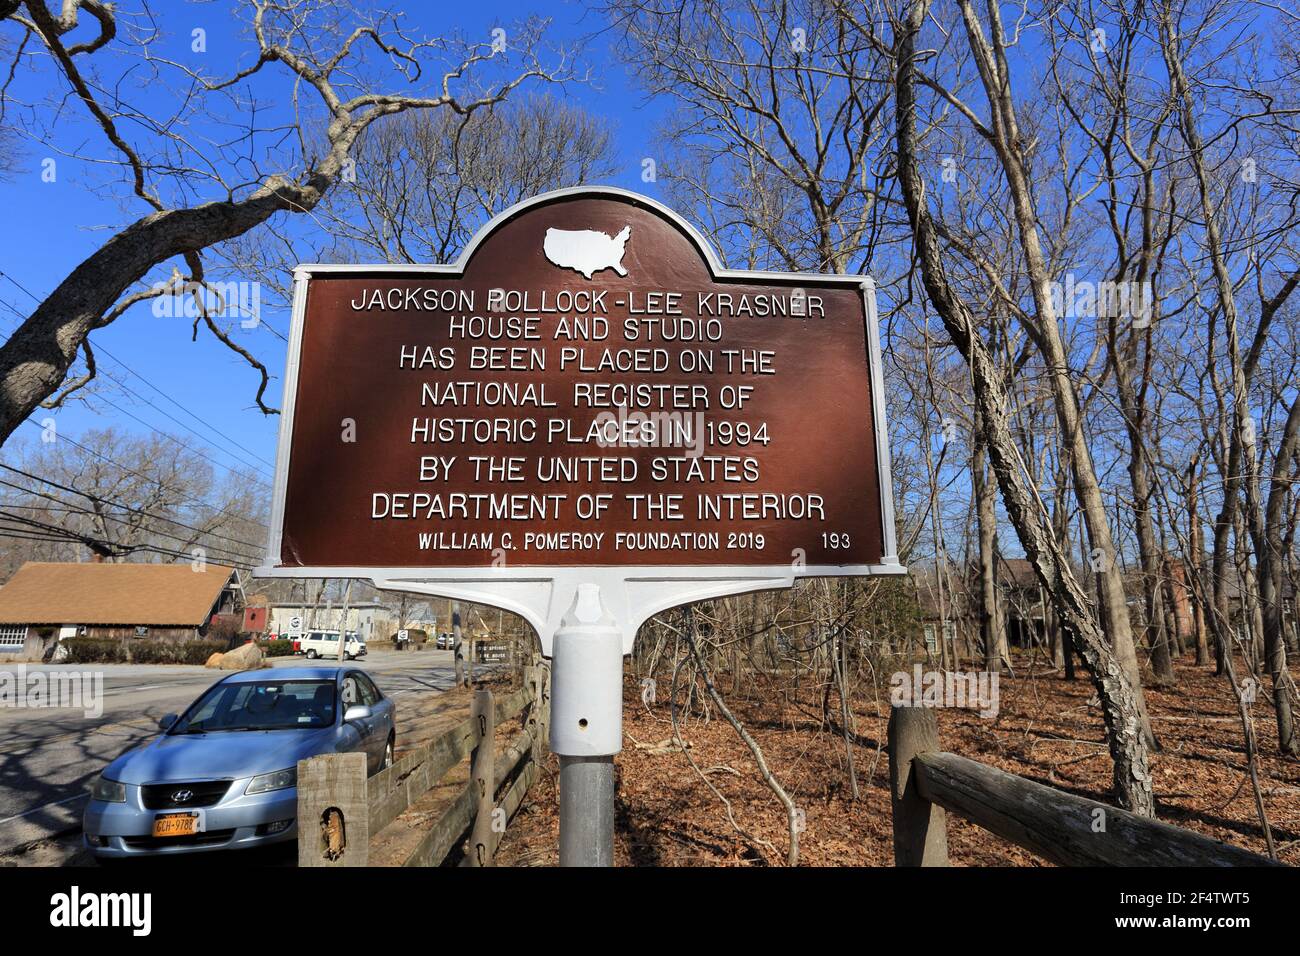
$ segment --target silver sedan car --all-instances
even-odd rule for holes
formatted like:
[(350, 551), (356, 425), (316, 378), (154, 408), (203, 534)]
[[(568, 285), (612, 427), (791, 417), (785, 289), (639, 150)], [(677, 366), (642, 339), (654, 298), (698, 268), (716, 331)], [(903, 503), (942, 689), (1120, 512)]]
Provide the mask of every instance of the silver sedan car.
[(84, 843), (99, 858), (119, 858), (260, 846), (296, 838), (296, 767), (299, 760), (327, 753), (366, 752), (370, 774), (392, 764), (395, 739), (394, 705), (363, 671), (350, 667), (298, 667), (235, 673), (212, 686), (179, 717), (169, 714), (160, 720), (161, 735), (110, 763), (97, 780), (84, 815)]

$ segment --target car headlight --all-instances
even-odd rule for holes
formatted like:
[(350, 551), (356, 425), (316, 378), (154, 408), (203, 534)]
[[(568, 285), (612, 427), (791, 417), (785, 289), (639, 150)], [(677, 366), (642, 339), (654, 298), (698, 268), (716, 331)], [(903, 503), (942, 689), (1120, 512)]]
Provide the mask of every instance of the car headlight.
[(101, 775), (96, 780), (92, 790), (92, 799), (105, 802), (125, 802), (126, 798), (125, 784), (107, 778)]
[(245, 794), (249, 795), (285, 789), (296, 786), (297, 771), (296, 767), (256, 776), (252, 779), (245, 790)]

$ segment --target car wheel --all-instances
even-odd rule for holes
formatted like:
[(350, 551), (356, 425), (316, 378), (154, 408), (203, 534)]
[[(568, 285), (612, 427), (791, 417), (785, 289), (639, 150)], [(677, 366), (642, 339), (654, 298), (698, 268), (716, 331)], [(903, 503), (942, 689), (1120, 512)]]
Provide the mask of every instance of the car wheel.
[(394, 738), (390, 735), (386, 744), (383, 760), (381, 764), (380, 770), (387, 769), (393, 765), (394, 759)]
[(318, 653), (313, 649), (309, 649), (306, 653), (306, 657), (310, 660), (314, 660), (318, 658)]

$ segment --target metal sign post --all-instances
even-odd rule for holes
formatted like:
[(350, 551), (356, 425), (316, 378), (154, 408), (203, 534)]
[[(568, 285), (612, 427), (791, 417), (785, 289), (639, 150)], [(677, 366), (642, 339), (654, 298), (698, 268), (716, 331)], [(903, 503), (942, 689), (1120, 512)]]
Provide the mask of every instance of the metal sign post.
[(728, 270), (689, 223), (652, 199), (612, 188), (579, 188), (540, 195), (494, 217), (450, 265), (310, 265), (297, 268), (268, 556), (260, 575), (303, 578), (362, 578), (381, 588), (492, 606), (523, 616), (553, 662), (550, 745), (561, 761), (561, 861), (569, 866), (612, 863), (614, 756), (621, 748), (622, 663), (643, 623), (668, 608), (734, 594), (791, 587), (798, 578), (904, 574), (898, 564), (874, 287), (869, 277)]
[(579, 584), (576, 597), (554, 637), (552, 659), (552, 706), (550, 748), (560, 758), (560, 864), (564, 866), (611, 866), (613, 861), (614, 755), (621, 751), (623, 646), (621, 630), (601, 602), (599, 586), (593, 584)]

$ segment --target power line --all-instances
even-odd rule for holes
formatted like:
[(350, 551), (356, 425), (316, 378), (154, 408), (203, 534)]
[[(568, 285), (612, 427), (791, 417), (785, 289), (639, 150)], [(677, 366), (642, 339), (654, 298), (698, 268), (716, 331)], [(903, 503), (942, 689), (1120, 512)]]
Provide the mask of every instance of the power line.
[[(45, 544), (80, 544), (88, 546), (85, 538), (71, 536), (66, 533), (41, 533), (30, 528), (10, 528), (0, 523), (0, 537), (15, 541), (39, 541)], [(155, 545), (132, 545), (130, 554), (157, 554), (194, 561), (194, 555), (166, 549)], [(215, 555), (218, 562), (239, 568), (243, 571), (257, 571), (257, 565), (236, 561), (223, 555)], [(100, 542), (97, 537), (90, 539), (109, 548), (108, 542)]]
[[(163, 547), (152, 542), (143, 542), (136, 544), (126, 544), (105, 539), (93, 534), (80, 532), (58, 525), (0, 511), (0, 516), (25, 527), (61, 535), (63, 539), (76, 541), (97, 550), (119, 554), (126, 554)], [(254, 565), (258, 563), (256, 559), (244, 554), (213, 547), (198, 546), (205, 556), (210, 553), (218, 560)], [(193, 559), (193, 552), (184, 552), (176, 548), (166, 548), (168, 553)], [(153, 534), (163, 534), (185, 544), (185, 539), (162, 532), (149, 531)], [(110, 518), (120, 522), (120, 518)]]
[[(192, 553), (188, 553), (152, 544), (143, 544), (135, 546), (121, 546), (90, 536), (78, 534), (56, 526), (0, 511), (0, 518), (5, 518), (63, 535), (61, 539), (45, 538), (39, 540), (77, 542), (93, 549), (96, 544), (105, 550), (116, 551), (118, 556), (143, 552), (152, 553), (193, 561), (195, 557)], [(254, 570), (256, 563), (242, 563), (222, 554), (215, 554), (220, 562), (244, 570)], [(253, 561), (245, 556), (244, 561)]]
[[(43, 301), (28, 289), (2, 270), (0, 270), (0, 278), (8, 279), (12, 284), (23, 292), (39, 305)], [(257, 325), (264, 327), (283, 342), (288, 342), (287, 336), (259, 316), (257, 318)], [(25, 321), (27, 317), (13, 309), (15, 313), (21, 320)]]
[[(172, 524), (199, 534), (234, 542), (258, 550), (261, 546), (212, 531), (199, 529), (178, 520), (157, 515), (130, 506), (81, 491), (0, 463), (0, 466), (35, 481), (39, 481), (97, 502)], [(29, 540), (62, 541), (75, 540), (89, 546), (91, 542), (108, 547), (121, 547), (71, 532), (67, 529), (15, 515), (0, 513), (3, 516), (32, 528), (54, 533), (55, 537), (34, 534), (14, 535), (14, 529), (7, 529), (10, 537), (21, 537)], [(132, 369), (111, 353), (101, 347), (99, 351), (103, 352), (108, 358), (138, 378), (191, 417), (253, 457), (270, 464), (217, 428), (196, 415), (161, 389)], [(157, 433), (210, 462), (234, 473), (230, 466), (222, 464), (153, 426), (109, 400), (105, 399), (111, 405)], [(147, 481), (154, 481), (147, 476), (114, 460), (108, 456), (94, 450), (69, 437), (55, 432), (56, 438), (68, 441), (76, 447)], [(110, 375), (110, 379), (131, 394), (202, 440), (202, 436), (120, 380)], [(132, 551), (147, 551), (175, 557), (191, 558), (192, 555), (169, 549), (145, 545), (133, 547)], [(37, 296), (11, 276), (0, 270), (0, 275), (39, 304), (41, 300)], [(270, 474), (226, 449), (219, 449), (204, 440), (215, 451), (222, 451), (241, 463), (265, 474)], [(26, 493), (33, 493), (61, 504), (68, 504), (53, 496), (7, 482), (3, 483)], [(240, 519), (260, 527), (267, 527), (262, 522), (233, 515), (225, 508), (218, 508), (217, 513)], [(198, 497), (178, 492), (177, 496), (208, 508), (214, 507)], [(258, 563), (255, 558), (241, 554), (237, 556), (251, 564), (235, 566), (251, 570)], [(155, 529), (150, 532), (184, 542), (182, 537)], [(221, 560), (229, 560), (230, 556), (219, 548), (214, 548)], [(283, 340), (288, 340), (268, 323), (264, 323), (267, 328)], [(110, 520), (126, 523), (123, 519), (113, 515), (101, 515)], [(5, 303), (22, 321), (26, 319), (17, 310)], [(29, 418), (28, 422), (41, 429), (40, 424)], [(259, 484), (268, 485), (259, 479), (251, 479)]]
[[(59, 440), (68, 442), (79, 449), (100, 459), (108, 462), (128, 473), (149, 482), (155, 482), (156, 480), (119, 462), (112, 458), (84, 445), (61, 432), (55, 431), (55, 437)], [(265, 523), (240, 515), (232, 515), (228, 509), (218, 508), (215, 512), (247, 522), (263, 529), (268, 528)], [(215, 508), (211, 503), (192, 495), (177, 491), (177, 496), (184, 500), (195, 503), (207, 508)], [(28, 417), (26, 422), (39, 429), (45, 430), (40, 423)]]
[[(83, 509), (73, 507), (55, 508), (42, 504), (25, 504), (10, 502), (4, 504), (4, 507), (14, 509), (39, 511), (45, 513), (57, 513), (86, 514), (87, 512)], [(12, 487), (19, 488), (20, 486), (10, 484)], [(62, 500), (50, 497), (50, 500)], [(23, 492), (28, 492), (28, 489), (23, 488)]]
[[(118, 462), (110, 457), (94, 450), (61, 433), (55, 432), (55, 438), (66, 441), (78, 448), (103, 460), (115, 465), (130, 474), (148, 481), (154, 480), (147, 476)], [(110, 405), (154, 431), (169, 438), (173, 438), (146, 422), (105, 398)], [(200, 504), (206, 507), (214, 507), (209, 503), (193, 496), (181, 494), (184, 500)], [(17, 283), (9, 276), (0, 270), (0, 277), (7, 278), (26, 293), (28, 291)], [(247, 520), (251, 523), (265, 529), (267, 526), (263, 523), (252, 518), (247, 519), (241, 518), (241, 520)], [(29, 417), (26, 421), (35, 427), (44, 430), (44, 426)], [(236, 473), (229, 466), (215, 461), (213, 462), (231, 473)], [(183, 444), (177, 441), (181, 446), (198, 454), (202, 457), (207, 457)], [(5, 302), (0, 302), (16, 314), (22, 316), (11, 306)], [(227, 509), (217, 509), (217, 513), (230, 515)], [(266, 483), (258, 479), (253, 479), (257, 483), (269, 487)], [(111, 379), (119, 384), (116, 379)], [(114, 358), (113, 361), (120, 361)]]
[[(245, 475), (237, 471), (230, 466), (207, 455), (203, 452), (181, 441), (177, 438), (165, 432), (104, 396), (100, 394), (98, 398), (117, 410), (164, 438), (173, 442), (183, 449), (197, 456), (214, 465), (240, 477), (246, 477), (255, 483), (269, 488), (270, 484), (262, 479)], [(122, 386), (122, 383), (110, 376), (110, 380)], [(241, 463), (248, 465), (245, 461)]]
[[(59, 483), (51, 479), (39, 476), (0, 462), (0, 467), (30, 479), (86, 498), (91, 501), (119, 509), (158, 521), (163, 521), (202, 535), (207, 535), (256, 549), (260, 548), (260, 545), (214, 531), (197, 528), (173, 518), (155, 514), (130, 505)], [(35, 489), (31, 489), (0, 479), (0, 483), (29, 494), (33, 494), (63, 504), (68, 502)]]
[[(0, 462), (0, 468), (19, 474), (31, 480), (40, 482), (70, 493), (81, 496), (93, 501), (156, 520), (167, 522), (194, 532), (209, 535), (256, 549), (262, 546), (210, 530), (201, 529), (169, 517), (154, 514), (139, 508), (78, 489)], [(0, 479), (0, 483), (8, 484), (26, 492), (48, 497), (41, 492), (23, 488)], [(59, 499), (53, 499), (65, 503)]]
[[(241, 443), (186, 407), (164, 390), (133, 369), (101, 344), (96, 343), (94, 349), (137, 378), (190, 417), (248, 455), (274, 469), (274, 464)], [(139, 400), (144, 402), (171, 421), (193, 434), (214, 450), (229, 455), (242, 464), (270, 477), (272, 473), (261, 466), (248, 461), (228, 449), (218, 448), (192, 428), (169, 413), (119, 379), (108, 374), (109, 379)], [(190, 451), (221, 467), (231, 470), (228, 466), (215, 461), (197, 450), (180, 442), (106, 398), (99, 396), (113, 407), (154, 431), (171, 439)], [(38, 297), (11, 276), (0, 269), (0, 277), (5, 278), (35, 301), (40, 302)], [(14, 308), (5, 303), (19, 318), (25, 318)]]
[[(191, 560), (195, 558), (193, 554), (155, 544), (123, 545), (102, 539), (93, 535), (82, 534), (56, 525), (0, 511), (0, 517), (33, 528), (62, 535), (67, 540), (79, 542), (93, 549), (97, 546), (104, 551), (115, 552), (119, 555), (147, 551), (162, 553)], [(252, 567), (255, 563), (253, 559), (245, 555), (229, 555), (214, 549), (213, 553), (219, 560), (226, 561), (241, 567)], [(250, 563), (241, 565), (240, 560)]]
[[(144, 396), (132, 389), (118, 378), (108, 375), (109, 379), (132, 395), (192, 434), (207, 446), (215, 451), (228, 455), (245, 467), (261, 473), (267, 477), (273, 477), (272, 473), (259, 465), (244, 459), (229, 450), (220, 448), (214, 445), (195, 430), (181, 422)], [(230, 466), (215, 461), (196, 449), (178, 442), (184, 447), (225, 469), (233, 471)], [(154, 431), (166, 437), (172, 437), (154, 426), (144, 423)], [(122, 410), (120, 405), (110, 402), (116, 408)]]
[(108, 543), (93, 536), (82, 535), (59, 526), (2, 511), (0, 511), (0, 517), (16, 522), (20, 525), (61, 534), (68, 540), (77, 541), (89, 547), (97, 545), (108, 547)]
[[(197, 540), (155, 528), (144, 528), (138, 525), (133, 525), (125, 519), (111, 514), (69, 508), (64, 510), (69, 513), (81, 515), (88, 517), (96, 517), (122, 524), (151, 535), (161, 535), (179, 542), (183, 545), (198, 545)], [(17, 490), (27, 494), (32, 494), (59, 504), (69, 504), (62, 499), (34, 489), (28, 489), (14, 483), (0, 479), (0, 484)], [(256, 560), (246, 555), (238, 552), (233, 549), (218, 545), (204, 549), (235, 556), (247, 560)], [(78, 532), (74, 532), (69, 529), (63, 529), (83, 540), (94, 540), (112, 548), (122, 548), (130, 546), (97, 538), (86, 538)], [(201, 531), (193, 528), (197, 534), (221, 538), (226, 540), (248, 545), (249, 543), (221, 535), (211, 531)], [(33, 509), (37, 506), (25, 506), (3, 503), (5, 508), (18, 508), (27, 507)], [(188, 526), (168, 518), (159, 518), (161, 520), (187, 528)], [(114, 503), (118, 507), (128, 507)], [(46, 482), (58, 486), (54, 482)], [(15, 518), (19, 516), (9, 516)]]
[[(97, 354), (102, 354), (137, 378), (186, 414), (245, 453), (269, 466), (274, 467), (274, 463), (257, 454), (189, 409), (151, 381), (118, 358), (97, 342), (95, 348)], [(190, 427), (185, 425), (117, 379), (111, 379), (133, 395), (156, 409), (177, 424), (197, 435)], [(254, 465), (223, 449), (219, 449), (245, 464), (260, 470), (259, 466)]]
[(65, 544), (70, 542), (66, 536), (57, 536), (33, 533), (26, 533), (27, 529), (17, 530), (0, 526), (0, 538), (7, 538), (17, 540), (36, 541), (48, 543), (54, 543)]

